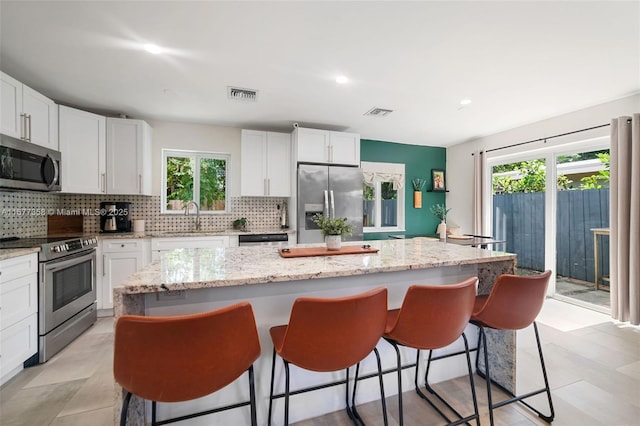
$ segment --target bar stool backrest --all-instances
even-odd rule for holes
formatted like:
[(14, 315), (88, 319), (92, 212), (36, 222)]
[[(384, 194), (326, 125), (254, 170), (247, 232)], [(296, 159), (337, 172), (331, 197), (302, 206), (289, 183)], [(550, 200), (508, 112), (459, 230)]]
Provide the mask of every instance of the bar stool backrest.
[(168, 317), (155, 317), (124, 315), (118, 319), (115, 330), (114, 355), (114, 378), (124, 389), (144, 399), (161, 402), (174, 402), (185, 401), (208, 395), (231, 383), (247, 370), (260, 355), (260, 345), (252, 308), (248, 301), (206, 313)]
[(283, 358), (303, 368), (313, 371), (335, 371), (345, 369), (364, 359), (375, 347), (384, 332), (387, 312), (387, 289), (382, 287), (357, 295), (339, 298), (318, 298), (300, 297), (294, 302), (290, 318), (282, 344), (278, 351)]
[(541, 274), (529, 276), (523, 276), (504, 274), (498, 277), (486, 301), (479, 311), (473, 313), (473, 320), (495, 329), (515, 330), (525, 328), (533, 323), (542, 308), (546, 294), (551, 271), (550, 270)]
[(476, 296), (477, 277), (472, 277), (458, 284), (442, 285), (411, 285), (405, 295), (403, 303), (397, 316), (395, 324), (388, 324), (393, 328), (388, 328), (386, 333), (399, 343), (411, 347), (424, 350), (442, 348), (452, 343), (458, 339), (464, 330), (471, 316)]

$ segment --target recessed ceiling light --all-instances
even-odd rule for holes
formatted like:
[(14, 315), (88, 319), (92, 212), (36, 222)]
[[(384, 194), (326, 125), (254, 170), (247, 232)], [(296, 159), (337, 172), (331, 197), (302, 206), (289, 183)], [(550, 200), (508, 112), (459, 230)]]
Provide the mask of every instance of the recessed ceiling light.
[(340, 75), (336, 77), (335, 81), (339, 84), (344, 84), (348, 82), (348, 78), (347, 77), (343, 75)]
[(163, 52), (163, 49), (160, 47), (154, 44), (145, 44), (144, 47), (145, 50), (150, 53), (155, 54), (159, 54)]
[(471, 104), (473, 102), (469, 99), (463, 99), (460, 101), (460, 105), (464, 105), (463, 106)]

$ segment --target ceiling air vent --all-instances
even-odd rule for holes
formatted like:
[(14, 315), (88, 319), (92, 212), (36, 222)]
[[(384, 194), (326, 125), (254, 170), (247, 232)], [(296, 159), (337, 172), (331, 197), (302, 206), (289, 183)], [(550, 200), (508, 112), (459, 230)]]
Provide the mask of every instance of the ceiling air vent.
[(257, 95), (258, 91), (250, 89), (240, 88), (228, 86), (228, 95), (229, 99), (245, 101), (256, 102), (257, 100)]
[(363, 115), (367, 116), (380, 117), (385, 117), (392, 113), (394, 111), (393, 110), (375, 107), (370, 110)]

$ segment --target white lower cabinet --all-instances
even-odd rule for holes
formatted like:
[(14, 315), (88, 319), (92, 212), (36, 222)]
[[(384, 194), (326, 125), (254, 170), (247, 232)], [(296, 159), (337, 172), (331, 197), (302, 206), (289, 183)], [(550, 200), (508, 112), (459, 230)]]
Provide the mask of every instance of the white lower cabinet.
[(101, 273), (98, 281), (100, 285), (98, 289), (98, 309), (113, 309), (113, 288), (125, 282), (130, 276), (144, 267), (148, 262), (147, 250), (145, 250), (145, 245), (148, 244), (148, 240), (142, 238), (132, 239), (125, 239), (116, 238), (112, 239), (103, 239), (100, 241), (101, 267), (97, 269)]
[(193, 237), (168, 237), (152, 238), (151, 245), (151, 255), (152, 261), (160, 259), (162, 253), (176, 249), (191, 248), (205, 248), (226, 247), (230, 247), (230, 236), (195, 236)]
[(37, 322), (38, 304), (37, 300), (38, 270), (37, 253), (27, 255), (0, 261), (0, 384), (4, 383), (23, 369), (23, 362), (37, 353), (37, 341), (38, 337)]

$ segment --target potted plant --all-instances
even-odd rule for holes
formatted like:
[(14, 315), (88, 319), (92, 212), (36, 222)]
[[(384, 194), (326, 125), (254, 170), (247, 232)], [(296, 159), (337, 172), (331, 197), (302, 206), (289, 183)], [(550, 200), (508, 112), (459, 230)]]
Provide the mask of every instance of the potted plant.
[(451, 208), (447, 209), (445, 205), (441, 204), (435, 204), (430, 208), (431, 213), (442, 221), (438, 226), (436, 233), (437, 232), (441, 239), (444, 239), (446, 236), (446, 217)]
[(246, 230), (247, 219), (243, 217), (233, 221), (233, 228), (237, 230), (243, 231), (247, 231)]
[(352, 226), (347, 223), (347, 217), (339, 218), (327, 218), (320, 214), (315, 216), (314, 221), (319, 227), (322, 234), (325, 239), (328, 250), (339, 250), (341, 246), (341, 240), (344, 235), (351, 235), (353, 230)]

